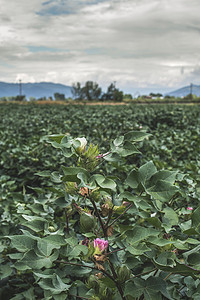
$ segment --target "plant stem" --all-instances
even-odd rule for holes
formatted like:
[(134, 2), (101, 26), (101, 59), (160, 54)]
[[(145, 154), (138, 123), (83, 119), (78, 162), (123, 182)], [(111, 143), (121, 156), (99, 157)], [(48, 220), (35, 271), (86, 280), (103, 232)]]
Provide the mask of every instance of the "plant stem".
[(114, 250), (110, 252), (106, 253), (106, 255), (109, 255), (116, 252), (126, 249), (126, 247), (122, 247), (124, 248)]
[(126, 300), (126, 298), (123, 294), (123, 291), (120, 284), (116, 281), (118, 277), (116, 273), (113, 265), (111, 261), (109, 259), (109, 263), (111, 271), (115, 280), (115, 283), (118, 290), (121, 296), (122, 300)]
[(117, 284), (115, 280), (113, 278), (108, 272), (104, 270), (100, 270), (96, 267), (88, 266), (89, 265), (84, 265), (77, 263), (68, 262), (66, 261), (57, 260), (54, 262), (60, 263), (72, 265), (83, 267), (89, 268), (93, 270), (98, 271), (103, 273), (108, 277), (116, 284)]
[(169, 276), (170, 276), (174, 273), (170, 272), (164, 279), (165, 280), (167, 280)]
[(69, 217), (66, 211), (66, 209), (64, 209), (66, 219), (67, 231), (68, 235), (69, 233)]
[(106, 239), (107, 235), (107, 232), (102, 220), (98, 210), (95, 202), (90, 197), (90, 200), (95, 210), (95, 212), (97, 216), (100, 223), (101, 227), (103, 231), (104, 236)]
[[(109, 259), (109, 263), (111, 271), (113, 275), (113, 277), (109, 275), (109, 276), (114, 282), (121, 296), (122, 300), (126, 300), (126, 299), (123, 295), (123, 291), (120, 285), (117, 281), (117, 277), (118, 277), (116, 273), (113, 265), (111, 261)], [(95, 210), (97, 216), (99, 220), (101, 227), (103, 231), (104, 237), (107, 238), (107, 226), (106, 228), (102, 220), (98, 210), (95, 201), (90, 198), (91, 201)]]
[(132, 277), (133, 278), (139, 277), (150, 273), (156, 270), (157, 272), (158, 270), (159, 269), (155, 268), (153, 269), (152, 270), (141, 273)]
[(133, 203), (128, 207), (127, 208), (121, 215), (120, 215), (115, 219), (108, 225), (106, 226), (109, 227), (111, 226), (122, 217), (133, 205)]

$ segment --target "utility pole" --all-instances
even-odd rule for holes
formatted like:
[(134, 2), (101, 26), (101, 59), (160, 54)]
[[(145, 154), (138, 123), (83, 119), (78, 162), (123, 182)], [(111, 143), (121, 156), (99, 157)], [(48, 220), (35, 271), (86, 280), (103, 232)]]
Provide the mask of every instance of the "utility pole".
[(20, 78), (19, 83), (19, 95), (22, 96), (22, 82)]
[(193, 97), (193, 93), (192, 88), (193, 90), (193, 84), (191, 82), (190, 86), (190, 90), (191, 100)]

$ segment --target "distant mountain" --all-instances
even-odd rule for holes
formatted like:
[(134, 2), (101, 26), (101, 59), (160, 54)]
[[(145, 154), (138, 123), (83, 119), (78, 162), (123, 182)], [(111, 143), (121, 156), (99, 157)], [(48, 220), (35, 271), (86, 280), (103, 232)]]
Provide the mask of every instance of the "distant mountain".
[(177, 97), (182, 97), (186, 96), (192, 92), (193, 95), (200, 96), (200, 85), (195, 85), (193, 83), (191, 87), (191, 85), (183, 87), (174, 91), (167, 93), (166, 95)]
[[(54, 97), (54, 93), (66, 94), (65, 95), (66, 99), (67, 98), (72, 96), (71, 89), (71, 87), (66, 85), (53, 83), (51, 82), (40, 82), (38, 83), (22, 83), (22, 95), (25, 95), (27, 99), (30, 97), (34, 97), (38, 99), (38, 98), (45, 97), (47, 98), (51, 96), (53, 99)], [(15, 96), (19, 95), (19, 83), (12, 83), (0, 82), (0, 97), (4, 97)]]

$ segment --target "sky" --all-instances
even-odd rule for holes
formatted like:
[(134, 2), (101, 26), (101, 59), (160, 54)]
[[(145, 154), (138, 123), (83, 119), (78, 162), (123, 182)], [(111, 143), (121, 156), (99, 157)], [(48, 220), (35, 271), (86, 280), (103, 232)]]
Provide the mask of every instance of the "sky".
[(22, 0), (0, 0), (0, 81), (11, 82), (39, 82), (44, 81), (71, 85), (77, 82), (84, 83), (89, 80), (96, 81), (104, 90), (113, 81), (119, 89), (132, 94), (145, 90), (156, 92), (170, 91), (191, 84), (200, 84), (200, 0), (194, 0), (63, 0), (36, 0), (32, 1)]

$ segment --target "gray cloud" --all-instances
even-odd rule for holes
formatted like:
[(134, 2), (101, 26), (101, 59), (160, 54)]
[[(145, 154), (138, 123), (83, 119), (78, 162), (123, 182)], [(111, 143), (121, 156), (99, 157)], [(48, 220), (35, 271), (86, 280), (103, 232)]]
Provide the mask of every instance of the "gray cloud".
[(169, 0), (101, 0), (46, 1), (36, 0), (30, 2), (20, 0), (20, 5), (11, 1), (1, 0), (3, 2), (0, 18), (0, 49), (1, 81), (14, 81), (21, 76), (24, 81), (38, 81), (42, 80), (59, 82), (67, 84), (71, 84), (75, 81), (93, 80), (105, 85), (115, 80), (120, 88), (132, 89), (151, 86), (161, 88), (165, 87), (171, 89), (191, 82), (198, 83), (198, 70), (200, 63), (200, 21), (199, 16), (200, 2), (195, 0), (188, 1), (184, 0), (173, 1)]

